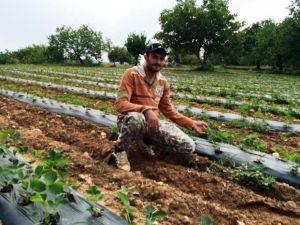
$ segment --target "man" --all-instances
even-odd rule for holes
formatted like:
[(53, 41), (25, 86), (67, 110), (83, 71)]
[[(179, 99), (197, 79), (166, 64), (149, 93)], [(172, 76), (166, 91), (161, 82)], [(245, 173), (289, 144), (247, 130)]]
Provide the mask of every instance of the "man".
[(170, 151), (182, 153), (192, 153), (195, 149), (195, 145), (194, 141), (174, 124), (167, 121), (159, 120), (159, 112), (180, 126), (187, 128), (193, 129), (200, 134), (205, 134), (206, 123), (201, 121), (195, 121), (181, 114), (174, 109), (171, 103), (170, 96), (170, 87), (166, 79), (161, 75), (160, 71), (164, 66), (167, 53), (166, 49), (160, 43), (156, 43), (148, 45), (144, 55), (145, 61), (144, 65), (136, 66), (126, 70), (123, 75), (121, 80), (117, 99), (115, 104), (117, 112), (121, 114), (118, 121), (118, 125), (120, 133), (115, 148), (115, 154), (117, 167), (123, 170), (130, 171), (130, 164), (128, 160), (126, 151), (128, 144), (133, 142), (138, 144), (139, 148), (150, 154), (154, 154), (152, 150), (151, 145), (159, 148), (163, 151)]

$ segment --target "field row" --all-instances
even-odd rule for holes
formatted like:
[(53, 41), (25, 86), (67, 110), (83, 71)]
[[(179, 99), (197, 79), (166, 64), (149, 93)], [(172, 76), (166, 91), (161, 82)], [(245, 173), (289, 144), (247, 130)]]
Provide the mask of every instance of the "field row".
[[(212, 111), (210, 112), (204, 111), (197, 108), (177, 105), (176, 108), (183, 112), (188, 110), (194, 114), (198, 116), (205, 116), (212, 119), (223, 121), (231, 121), (248, 124), (253, 124), (252, 128), (253, 127), (265, 127), (275, 131), (293, 132), (300, 133), (299, 125), (288, 125), (280, 122), (272, 121), (264, 121), (260, 119), (248, 118), (244, 118), (241, 116), (234, 114), (230, 114), (228, 113), (224, 114)], [(99, 97), (103, 99), (107, 98), (110, 99), (116, 99), (117, 94), (101, 91), (96, 91), (73, 86), (69, 86), (51, 83), (48, 83), (37, 81), (20, 79), (8, 77), (4, 77), (0, 76), (0, 80), (8, 81), (19, 84), (27, 84), (34, 85), (42, 87), (64, 91), (69, 91), (78, 94), (83, 94), (87, 96), (95, 98)], [(190, 97), (182, 94), (181, 98), (185, 99)], [(199, 101), (204, 100), (200, 99)]]
[[(265, 101), (258, 101), (256, 98), (252, 101), (237, 101), (233, 99), (228, 99), (208, 97), (204, 97), (176, 92), (177, 93), (172, 93), (172, 97), (176, 99), (180, 99), (187, 100), (187, 102), (192, 102), (205, 103), (213, 105), (222, 106), (226, 108), (232, 109), (237, 108), (245, 111), (245, 109), (257, 111), (264, 113), (270, 113), (287, 117), (292, 117), (299, 118), (300, 113), (300, 109), (298, 109), (298, 104), (295, 103), (295, 106), (290, 105), (284, 106), (279, 105), (281, 104), (270, 104), (269, 101), (267, 105)], [(103, 91), (110, 90), (116, 90), (118, 87), (118, 85), (114, 85), (112, 84), (92, 81), (79, 79), (73, 79), (69, 78), (61, 79), (61, 77), (48, 77), (44, 75), (31, 74), (25, 73), (19, 74), (8, 74), (4, 73), (10, 78), (5, 78), (7, 79), (14, 80), (9, 77), (19, 77), (20, 75), (23, 79), (19, 79), (19, 82), (26, 80), (32, 80), (43, 81), (65, 85), (79, 86), (83, 88)], [(1, 78), (4, 79), (4, 77)]]
[[(239, 146), (244, 149), (251, 149), (266, 152), (278, 152), (283, 157), (296, 162), (300, 161), (300, 155), (297, 154), (299, 145), (297, 142), (299, 136), (291, 133), (284, 134), (280, 133), (275, 133), (268, 131), (268, 127), (266, 123), (258, 123), (242, 120), (234, 120), (223, 123), (221, 122), (214, 122), (208, 119), (208, 114), (194, 115), (196, 114), (190, 115), (191, 109), (182, 109), (183, 113), (196, 119), (206, 120), (209, 124), (207, 139), (213, 142), (222, 142)], [(19, 92), (23, 92), (35, 95), (35, 96), (46, 97), (64, 103), (73, 104), (86, 107), (103, 110), (105, 113), (116, 114), (113, 102), (105, 100), (103, 101), (94, 98), (84, 97), (86, 95), (78, 94), (80, 95), (72, 93), (74, 92), (51, 90), (47, 88), (40, 88), (35, 86), (21, 85), (15, 85), (7, 83), (5, 86), (10, 90)], [(253, 130), (255, 130), (264, 133), (253, 133)], [(250, 129), (246, 132), (245, 128)], [(197, 134), (193, 133), (191, 134), (195, 135)]]
[[(258, 94), (257, 92), (249, 92), (249, 90), (244, 90), (240, 89), (234, 90), (234, 88), (221, 88), (211, 87), (211, 85), (205, 84), (205, 89), (199, 83), (197, 86), (193, 86), (182, 83), (182, 84), (171, 84), (171, 90), (175, 92), (181, 92), (196, 95), (204, 95), (209, 96), (209, 95), (225, 97), (225, 98), (241, 100), (243, 99), (248, 100), (254, 99), (256, 101), (263, 100), (267, 102), (290, 105), (295, 107), (300, 106), (300, 99), (296, 99), (287, 94), (263, 93)], [(44, 79), (51, 78), (56, 79), (62, 78), (71, 82), (78, 82), (78, 80), (83, 80), (87, 83), (95, 84), (99, 86), (106, 87), (106, 85), (100, 83), (109, 83), (111, 88), (115, 89), (119, 86), (120, 78), (106, 77), (77, 74), (73, 74), (60, 72), (48, 71), (42, 71), (38, 73), (30, 73), (22, 71), (8, 70), (1, 70), (0, 72), (5, 75), (7, 74), (39, 78)]]

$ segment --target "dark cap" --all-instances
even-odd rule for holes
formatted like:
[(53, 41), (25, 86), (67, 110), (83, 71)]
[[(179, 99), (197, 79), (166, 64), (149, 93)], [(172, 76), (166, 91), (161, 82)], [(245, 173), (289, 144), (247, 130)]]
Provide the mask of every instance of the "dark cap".
[(166, 50), (162, 45), (163, 44), (157, 43), (153, 43), (151, 44), (146, 47), (146, 51), (144, 52), (149, 53), (156, 53), (164, 55), (167, 55), (168, 54)]

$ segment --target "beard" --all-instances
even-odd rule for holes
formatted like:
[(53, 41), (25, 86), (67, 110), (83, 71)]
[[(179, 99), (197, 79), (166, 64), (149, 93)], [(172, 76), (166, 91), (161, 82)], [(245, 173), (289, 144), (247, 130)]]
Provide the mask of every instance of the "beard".
[(151, 72), (158, 72), (163, 68), (161, 66), (157, 64), (153, 64), (147, 63), (147, 69)]

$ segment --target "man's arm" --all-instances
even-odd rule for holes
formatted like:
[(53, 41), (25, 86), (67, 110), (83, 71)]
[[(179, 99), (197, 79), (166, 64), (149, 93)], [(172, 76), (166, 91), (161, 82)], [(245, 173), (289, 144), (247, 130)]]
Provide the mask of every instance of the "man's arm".
[(185, 116), (180, 113), (172, 106), (170, 96), (170, 88), (168, 84), (167, 82), (167, 84), (162, 97), (159, 104), (159, 108), (162, 113), (168, 118), (177, 124), (183, 127), (193, 129), (198, 133), (201, 134), (206, 134), (205, 129), (208, 126), (206, 122), (200, 121), (195, 121)]
[(116, 111), (122, 114), (126, 114), (129, 112), (143, 112), (151, 107), (143, 105), (131, 103), (130, 100), (133, 92), (134, 86), (133, 76), (132, 75), (130, 70), (126, 70), (122, 77), (119, 88), (116, 102), (115, 103)]
[(160, 100), (159, 107), (160, 112), (162, 112), (162, 114), (177, 124), (183, 127), (188, 128), (193, 128), (193, 124), (197, 121), (195, 121), (183, 115), (176, 110), (173, 106), (171, 102), (170, 95), (170, 88), (168, 83), (166, 83), (162, 97)]

